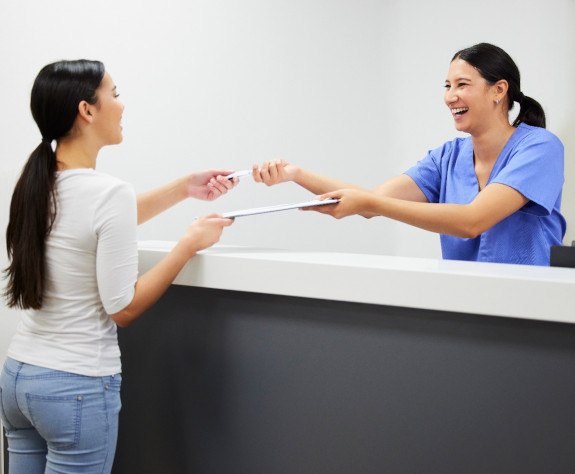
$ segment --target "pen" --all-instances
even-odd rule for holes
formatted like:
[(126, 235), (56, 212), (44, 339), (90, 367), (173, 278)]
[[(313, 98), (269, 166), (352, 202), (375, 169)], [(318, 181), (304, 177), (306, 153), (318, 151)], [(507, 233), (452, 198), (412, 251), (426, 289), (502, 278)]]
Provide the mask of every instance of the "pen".
[(247, 169), (245, 170), (237, 171), (226, 176), (227, 179), (232, 179), (236, 177), (240, 177), (245, 176), (252, 174), (252, 170), (251, 169)]

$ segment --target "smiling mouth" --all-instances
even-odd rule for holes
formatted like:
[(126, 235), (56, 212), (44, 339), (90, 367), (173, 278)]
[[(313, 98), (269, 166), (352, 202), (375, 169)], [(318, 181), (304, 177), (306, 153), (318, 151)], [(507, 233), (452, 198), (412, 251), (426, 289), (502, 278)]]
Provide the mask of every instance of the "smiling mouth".
[(469, 109), (466, 107), (463, 107), (459, 108), (454, 108), (450, 109), (453, 116), (460, 116), (466, 113)]

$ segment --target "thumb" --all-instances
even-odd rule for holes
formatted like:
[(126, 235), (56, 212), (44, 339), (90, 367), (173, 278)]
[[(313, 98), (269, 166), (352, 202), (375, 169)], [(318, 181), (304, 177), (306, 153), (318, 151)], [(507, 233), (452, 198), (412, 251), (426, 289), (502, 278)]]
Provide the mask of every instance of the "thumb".
[(322, 201), (326, 199), (333, 198), (339, 199), (341, 194), (342, 193), (338, 190), (339, 191), (334, 191), (322, 194), (317, 196), (317, 199)]

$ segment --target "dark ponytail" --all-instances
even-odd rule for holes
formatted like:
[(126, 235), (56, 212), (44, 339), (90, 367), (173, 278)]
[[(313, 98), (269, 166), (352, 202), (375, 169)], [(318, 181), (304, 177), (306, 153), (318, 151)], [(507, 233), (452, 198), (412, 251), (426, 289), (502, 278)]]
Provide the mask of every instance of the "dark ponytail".
[(521, 123), (524, 123), (544, 128), (546, 127), (546, 119), (544, 111), (541, 105), (533, 98), (521, 94), (521, 101), (518, 101), (520, 105), (519, 113), (512, 125), (515, 127)]
[(522, 94), (520, 84), (520, 73), (518, 68), (514, 61), (503, 49), (488, 43), (480, 43), (457, 52), (453, 57), (452, 61), (459, 58), (467, 62), (478, 70), (482, 77), (491, 84), (495, 84), (498, 80), (506, 80), (509, 86), (507, 95), (508, 99), (508, 110), (511, 111), (516, 101), (520, 104), (520, 110), (512, 126), (516, 126), (522, 123), (544, 128), (546, 127), (546, 120), (544, 111), (542, 107), (535, 99)]
[(98, 61), (76, 60), (78, 61), (62, 61), (45, 66), (38, 75), (33, 85), (30, 104), (32, 113), (42, 135), (42, 141), (30, 155), (17, 182), (11, 199), (9, 222), (6, 233), (6, 245), (10, 264), (5, 270), (8, 281), (4, 294), (8, 307), (18, 307), (24, 309), (38, 309), (42, 306), (46, 276), (46, 239), (50, 233), (56, 217), (56, 194), (55, 183), (57, 166), (55, 153), (52, 148), (52, 141), (60, 139), (70, 132), (77, 116), (79, 103), (84, 100), (94, 105), (97, 101), (96, 92), (104, 75), (104, 65)]

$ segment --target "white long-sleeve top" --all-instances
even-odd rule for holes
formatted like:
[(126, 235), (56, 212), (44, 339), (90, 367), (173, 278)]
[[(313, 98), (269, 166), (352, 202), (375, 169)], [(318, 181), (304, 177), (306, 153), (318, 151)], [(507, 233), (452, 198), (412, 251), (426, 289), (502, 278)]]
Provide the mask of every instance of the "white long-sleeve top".
[(47, 277), (42, 309), (23, 311), (21, 320), (7, 354), (10, 358), (26, 363), (88, 376), (104, 376), (121, 372), (120, 350), (117, 341), (116, 323), (108, 316), (125, 308), (132, 300), (138, 272), (137, 231), (137, 206), (135, 193), (131, 185), (118, 179), (91, 169), (74, 169), (58, 173), (56, 182), (57, 196), (57, 210), (56, 219), (46, 244)]

